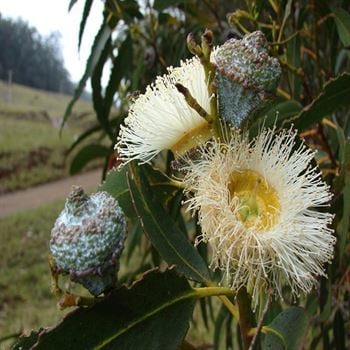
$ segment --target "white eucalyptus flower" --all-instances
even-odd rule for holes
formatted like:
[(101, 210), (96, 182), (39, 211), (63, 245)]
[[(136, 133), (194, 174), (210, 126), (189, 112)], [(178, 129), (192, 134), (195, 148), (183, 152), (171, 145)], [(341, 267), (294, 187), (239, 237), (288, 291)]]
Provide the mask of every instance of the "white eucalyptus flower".
[(257, 305), (259, 293), (262, 287), (273, 287), (275, 293), (282, 297), (282, 286), (289, 285), (294, 296), (310, 291), (317, 281), (317, 276), (325, 275), (323, 267), (324, 263), (331, 260), (335, 239), (329, 226), (333, 218), (331, 214), (317, 210), (326, 205), (332, 196), (327, 185), (322, 180), (318, 169), (311, 164), (314, 154), (305, 144), (296, 146), (296, 133), (291, 130), (285, 130), (276, 135), (274, 130), (264, 130), (251, 143), (244, 134), (234, 131), (231, 140), (224, 144), (214, 140), (201, 147), (201, 159), (196, 161), (187, 158), (186, 175), (184, 181), (188, 192), (193, 194), (187, 201), (190, 210), (198, 211), (202, 234), (197, 243), (201, 241), (208, 242), (212, 250), (212, 260), (211, 267), (224, 270), (227, 281), (235, 291), (242, 286), (246, 286), (253, 299), (253, 304)]
[(190, 93), (207, 113), (210, 113), (210, 104), (207, 85), (205, 79), (205, 72), (198, 58), (196, 57), (181, 63), (180, 67), (170, 67), (167, 74), (157, 78), (154, 84), (147, 87), (146, 92), (138, 97), (130, 108), (129, 114), (125, 121), (125, 126), (122, 126), (116, 146), (119, 157), (124, 163), (136, 159), (145, 162), (149, 161), (161, 151), (167, 149), (179, 154), (211, 136), (211, 131), (207, 122), (199, 113), (189, 106), (184, 97), (177, 89), (175, 84), (179, 83), (188, 89)]

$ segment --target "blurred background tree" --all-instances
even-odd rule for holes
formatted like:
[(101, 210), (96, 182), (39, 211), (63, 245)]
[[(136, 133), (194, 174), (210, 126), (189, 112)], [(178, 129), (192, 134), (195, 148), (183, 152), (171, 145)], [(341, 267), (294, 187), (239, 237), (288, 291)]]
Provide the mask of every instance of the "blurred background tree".
[(74, 86), (70, 80), (69, 74), (64, 65), (60, 50), (60, 38), (58, 33), (52, 33), (47, 37), (41, 36), (36, 29), (20, 19), (16, 20), (8, 19), (0, 17), (0, 40), (1, 44), (0, 57), (0, 79), (7, 81), (10, 75), (13, 82), (42, 90), (72, 94)]

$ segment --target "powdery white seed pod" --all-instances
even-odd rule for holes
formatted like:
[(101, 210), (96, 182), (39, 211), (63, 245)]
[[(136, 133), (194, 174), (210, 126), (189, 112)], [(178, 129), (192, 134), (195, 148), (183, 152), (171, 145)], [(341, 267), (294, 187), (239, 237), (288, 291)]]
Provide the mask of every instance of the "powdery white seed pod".
[(220, 116), (223, 120), (232, 124), (233, 126), (240, 127), (247, 118), (253, 117), (255, 113), (261, 109), (275, 93), (281, 74), (281, 68), (277, 59), (273, 57), (269, 56), (267, 42), (264, 34), (260, 31), (256, 31), (246, 36), (241, 40), (231, 39), (227, 41), (214, 52), (214, 61), (217, 69), (216, 80), (218, 91), (218, 99)]
[(117, 272), (119, 268), (119, 258), (124, 246), (126, 231), (126, 221), (123, 213), (117, 201), (106, 192), (101, 192), (88, 196), (81, 187), (74, 187), (66, 201), (65, 207), (57, 219), (51, 232), (50, 249), (55, 262), (55, 267), (59, 273), (69, 274), (72, 280), (81, 284), (89, 290), (91, 294), (96, 296), (112, 287), (116, 280)]

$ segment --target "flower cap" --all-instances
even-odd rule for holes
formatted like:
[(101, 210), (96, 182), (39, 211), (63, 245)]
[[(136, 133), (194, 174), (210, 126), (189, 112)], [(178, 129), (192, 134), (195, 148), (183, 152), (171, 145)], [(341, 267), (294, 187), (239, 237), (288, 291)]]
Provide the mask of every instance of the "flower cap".
[(257, 31), (245, 36), (242, 40), (232, 39), (227, 41), (215, 51), (214, 59), (217, 71), (216, 81), (218, 88), (219, 110), (222, 119), (238, 127), (249, 117), (264, 106), (269, 97), (275, 93), (281, 74), (281, 68), (277, 59), (273, 57), (269, 56), (267, 41), (264, 35), (261, 31)]
[(106, 192), (101, 192), (88, 196), (81, 187), (74, 187), (66, 201), (65, 207), (57, 219), (51, 232), (50, 249), (55, 262), (55, 266), (58, 272), (69, 274), (72, 280), (81, 284), (96, 296), (107, 290), (114, 284), (119, 266), (118, 260), (124, 245), (126, 229), (126, 221), (123, 213), (116, 200)]

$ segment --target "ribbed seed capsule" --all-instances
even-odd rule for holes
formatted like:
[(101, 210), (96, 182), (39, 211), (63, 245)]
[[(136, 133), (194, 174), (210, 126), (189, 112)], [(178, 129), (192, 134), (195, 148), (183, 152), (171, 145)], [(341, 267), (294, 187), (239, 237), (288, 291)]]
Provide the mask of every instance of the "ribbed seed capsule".
[(253, 117), (255, 113), (261, 109), (275, 93), (281, 74), (281, 68), (277, 59), (269, 56), (267, 42), (264, 34), (260, 31), (257, 31), (245, 36), (242, 40), (230, 39), (217, 49), (214, 56), (214, 61), (217, 69), (216, 80), (218, 91), (218, 99), (220, 118), (234, 126), (239, 127), (249, 118)]
[(50, 248), (57, 272), (70, 275), (71, 280), (81, 284), (89, 290), (91, 294), (96, 296), (111, 288), (115, 282), (119, 268), (119, 258), (124, 246), (126, 230), (126, 221), (123, 213), (116, 200), (106, 192), (101, 192), (88, 196), (81, 187), (74, 187), (66, 201), (65, 207), (57, 219), (51, 232)]

